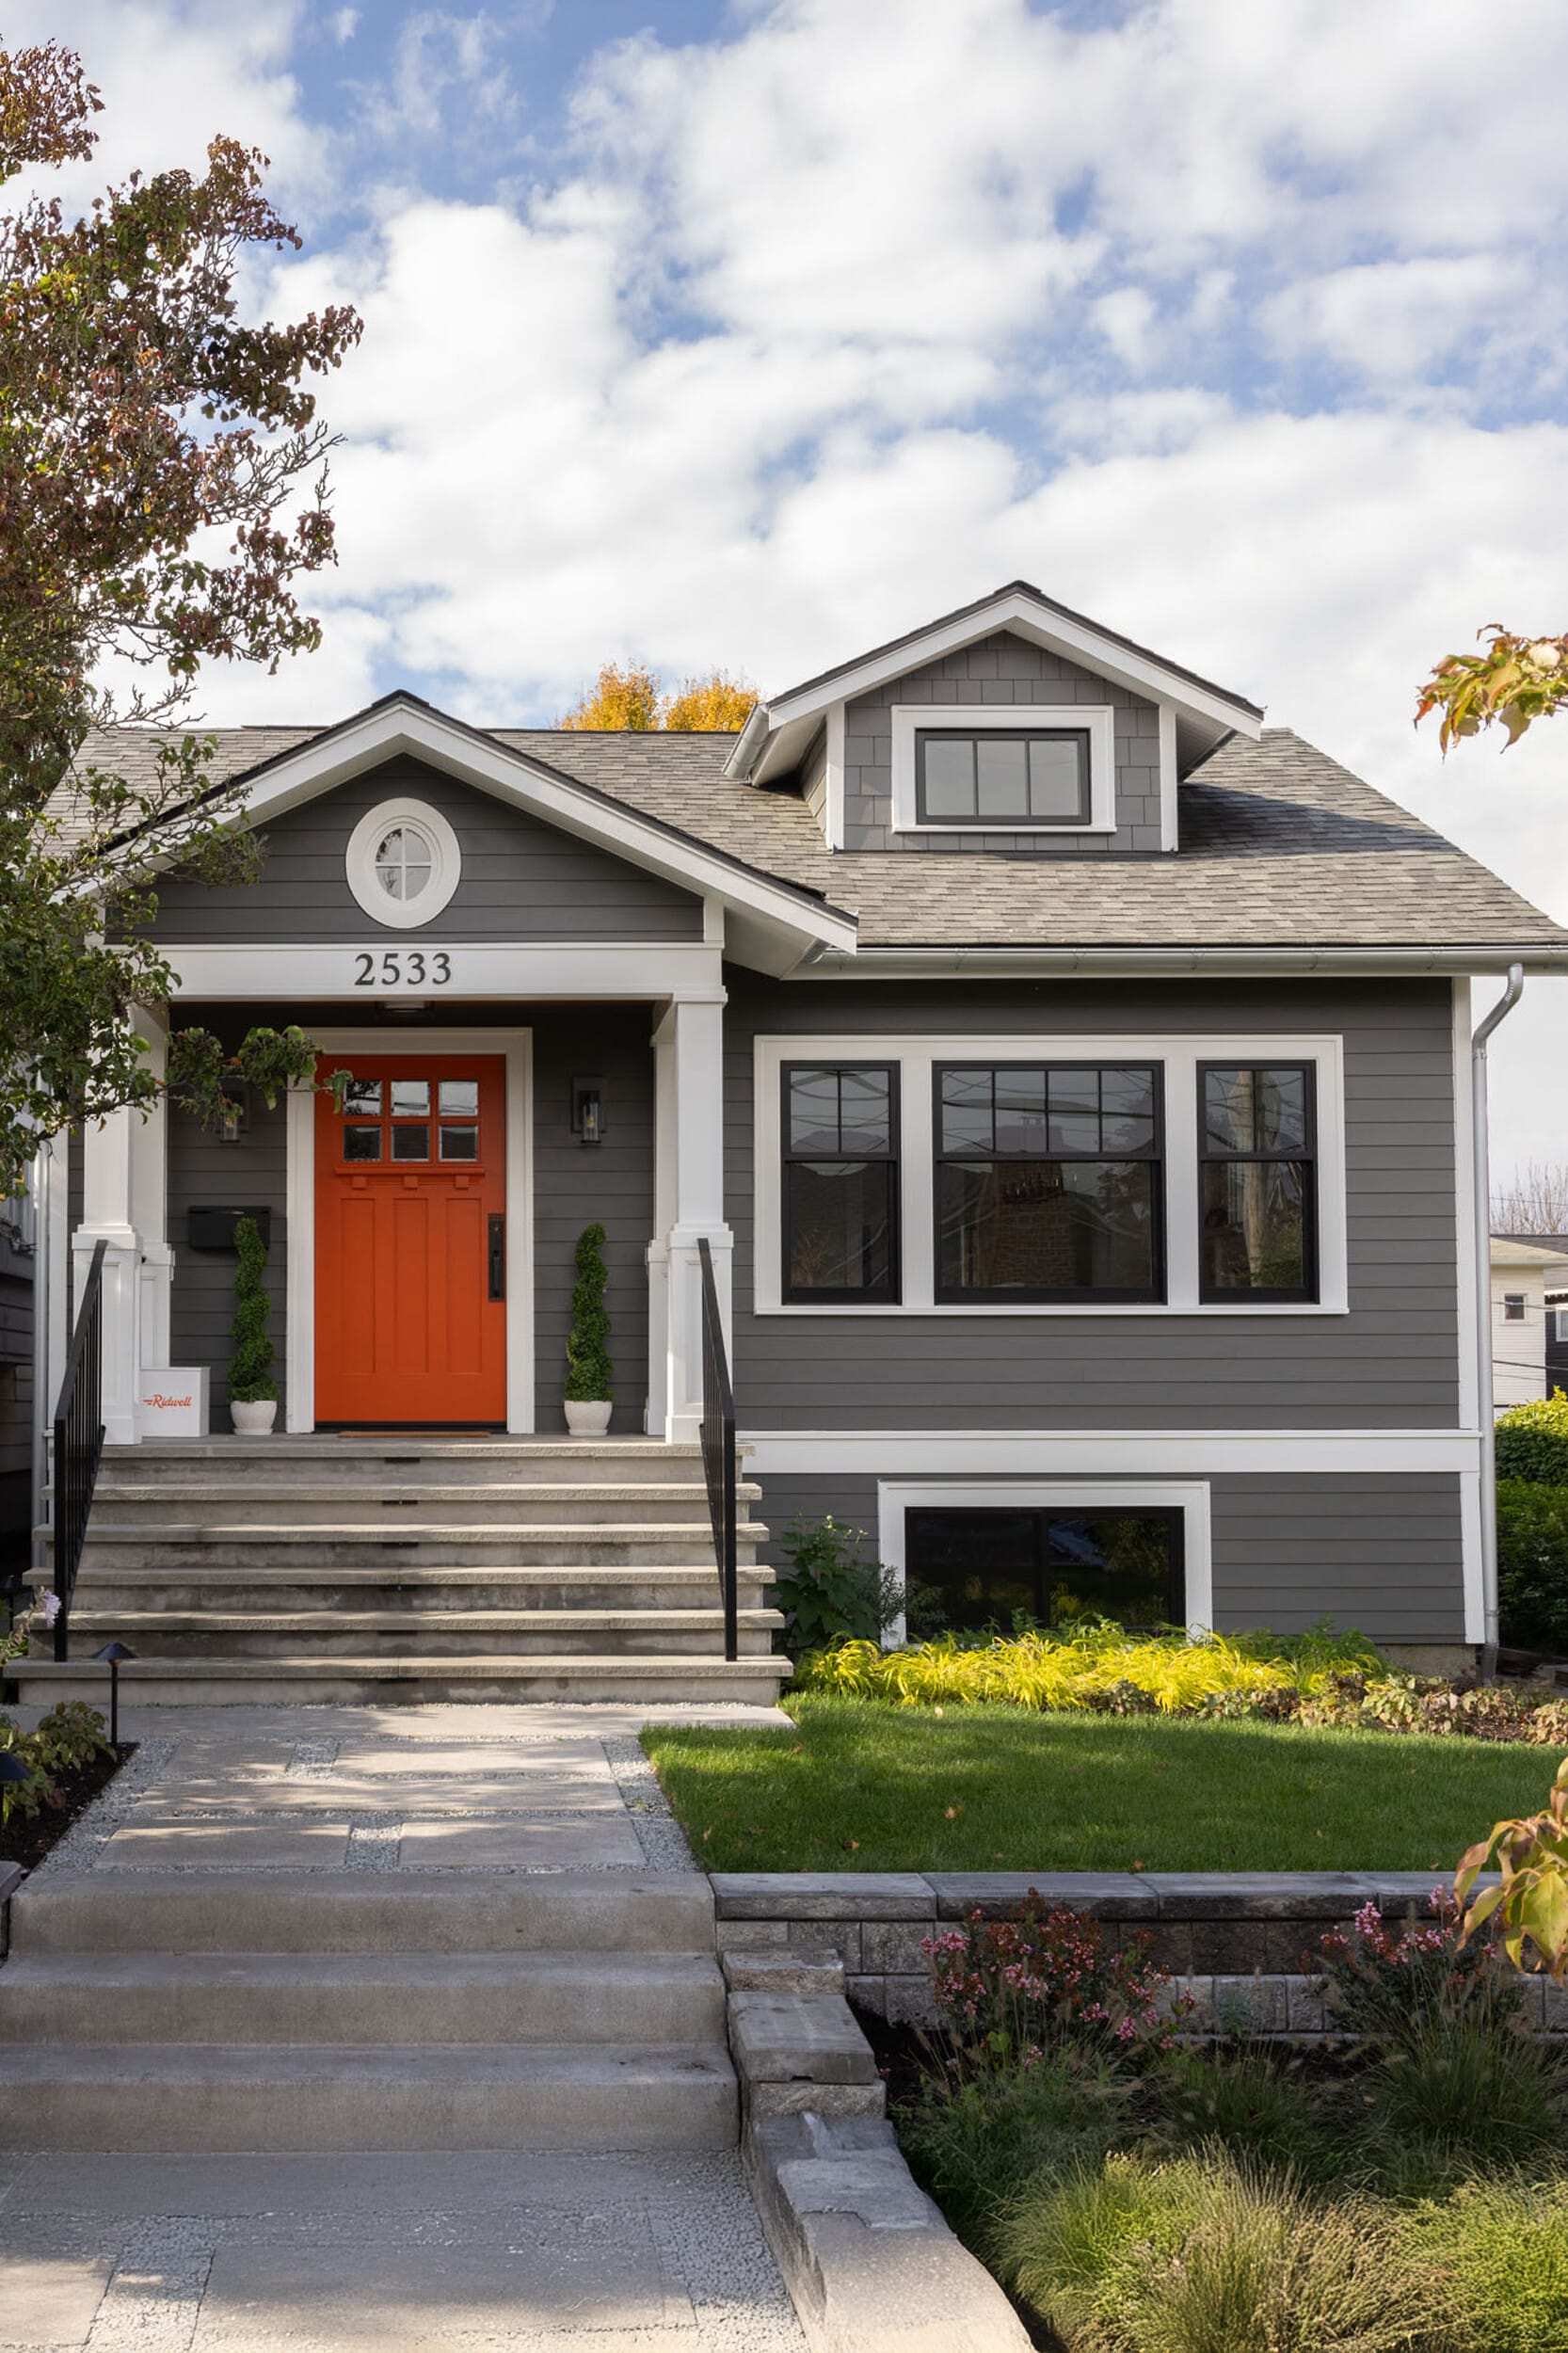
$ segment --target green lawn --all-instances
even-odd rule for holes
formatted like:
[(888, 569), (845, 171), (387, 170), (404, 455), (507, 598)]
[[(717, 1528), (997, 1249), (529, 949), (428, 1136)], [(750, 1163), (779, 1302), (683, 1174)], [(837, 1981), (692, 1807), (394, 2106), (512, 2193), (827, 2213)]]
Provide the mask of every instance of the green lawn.
[(1450, 1873), (1461, 1852), (1498, 1818), (1542, 1807), (1558, 1761), (1556, 1751), (1455, 1739), (1206, 1721), (1029, 1713), (995, 1707), (916, 1709), (802, 1694), (788, 1701), (793, 1732), (651, 1727), (643, 1741), (699, 1860), (709, 1870), (1108, 1869), (1409, 1869)]

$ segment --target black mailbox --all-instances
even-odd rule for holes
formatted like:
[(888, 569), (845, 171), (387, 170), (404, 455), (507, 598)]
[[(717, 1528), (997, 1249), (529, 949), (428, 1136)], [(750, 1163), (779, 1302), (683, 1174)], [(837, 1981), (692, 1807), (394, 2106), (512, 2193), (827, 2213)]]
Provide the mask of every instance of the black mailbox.
[(200, 1250), (232, 1252), (236, 1250), (235, 1230), (238, 1221), (248, 1216), (254, 1221), (264, 1246), (271, 1247), (271, 1211), (269, 1207), (245, 1208), (192, 1208), (187, 1211), (187, 1241), (190, 1248)]

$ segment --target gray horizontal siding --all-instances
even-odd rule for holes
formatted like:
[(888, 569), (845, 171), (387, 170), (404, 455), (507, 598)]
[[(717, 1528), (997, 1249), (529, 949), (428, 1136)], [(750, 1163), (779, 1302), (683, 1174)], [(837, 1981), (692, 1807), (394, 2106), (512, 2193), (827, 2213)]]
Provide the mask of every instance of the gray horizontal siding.
[[(265, 827), (262, 877), (252, 885), (209, 888), (193, 881), (169, 881), (161, 891), (157, 936), (169, 941), (283, 944), (365, 939), (385, 946), (433, 947), (456, 941), (691, 941), (702, 938), (702, 903), (692, 894), (413, 760), (400, 757), (289, 812)], [(359, 819), (386, 798), (413, 793), (448, 817), (463, 852), (461, 878), (450, 904), (427, 925), (401, 933), (377, 924), (360, 908), (348, 888), (344, 865), (345, 845)]]
[[(1210, 1480), (1215, 1625), (1225, 1630), (1269, 1625), (1283, 1633), (1300, 1631), (1326, 1614), (1339, 1628), (1356, 1626), (1374, 1639), (1395, 1643), (1458, 1642), (1464, 1640), (1460, 1482), (1452, 1474), (1214, 1475)], [(875, 1474), (768, 1477), (763, 1480), (762, 1518), (776, 1533), (763, 1557), (781, 1561), (779, 1539), (796, 1514), (811, 1521), (829, 1514), (865, 1534), (865, 1557), (876, 1557), (879, 1500)]]
[[(727, 1028), (727, 1208), (735, 1234), (735, 1370), (741, 1418), (754, 1428), (1006, 1429), (1452, 1427), (1458, 1417), (1457, 1287), (1449, 991), (1446, 983), (906, 984), (777, 984), (732, 970)], [(1320, 1319), (1252, 1313), (1231, 1317), (757, 1317), (753, 1312), (753, 1044), (758, 1033), (1160, 1033), (1208, 1031), (1340, 1032), (1346, 1048), (1349, 1315)]]
[[(975, 645), (910, 672), (847, 704), (845, 717), (845, 849), (940, 853), (996, 850), (1029, 857), (1077, 858), (1160, 854), (1159, 714), (1155, 703), (1003, 631)], [(894, 832), (891, 790), (891, 709), (896, 704), (963, 704), (994, 709), (1043, 705), (1112, 706), (1116, 769), (1115, 835), (1010, 833), (1006, 830), (907, 834)]]
[[(189, 1216), (192, 1209), (269, 1209), (272, 1216), (266, 1277), (280, 1399), (278, 1427), (285, 1422), (290, 1337), (286, 1327), (287, 1251), (286, 1109), (282, 1100), (272, 1111), (255, 1095), (240, 1140), (228, 1144), (186, 1115), (171, 1109), (168, 1118), (168, 1234), (175, 1257), (170, 1297), (170, 1354), (175, 1366), (207, 1366), (211, 1375), (211, 1428), (217, 1433), (230, 1428), (228, 1383), (237, 1257), (232, 1252), (199, 1250), (189, 1245)], [(225, 1043), (237, 1043), (238, 1032), (224, 1025)]]

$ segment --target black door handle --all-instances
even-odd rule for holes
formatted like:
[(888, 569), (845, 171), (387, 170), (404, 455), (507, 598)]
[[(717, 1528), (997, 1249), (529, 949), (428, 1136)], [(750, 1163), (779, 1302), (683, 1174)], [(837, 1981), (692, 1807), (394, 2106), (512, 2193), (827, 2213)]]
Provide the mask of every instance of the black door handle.
[(505, 1218), (504, 1214), (491, 1214), (488, 1221), (488, 1297), (491, 1302), (504, 1301), (505, 1296)]

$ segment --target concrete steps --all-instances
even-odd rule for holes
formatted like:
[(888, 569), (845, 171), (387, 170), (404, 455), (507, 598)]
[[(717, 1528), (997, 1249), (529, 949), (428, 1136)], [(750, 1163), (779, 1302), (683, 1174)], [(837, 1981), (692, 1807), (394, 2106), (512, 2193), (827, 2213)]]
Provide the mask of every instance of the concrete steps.
[(0, 2149), (35, 2151), (138, 2150), (302, 2152), (414, 2150), (705, 2151), (735, 2145), (737, 2092), (732, 2068), (724, 2049), (574, 2045), (276, 2046), (105, 2044), (19, 2046), (0, 2066)]
[(738, 2093), (724, 2038), (724, 1987), (713, 1954), (712, 1895), (698, 1875), (561, 1874), (534, 1880), (470, 1875), (434, 1885), (402, 1878), (192, 1871), (62, 1874), (24, 1886), (12, 1904), (12, 1954), (0, 1972), (0, 2149), (44, 2151), (712, 2150), (734, 2145)]
[[(410, 1636), (408, 1612), (399, 1609), (257, 1610), (107, 1609), (95, 1606), (74, 1609), (73, 1637), (88, 1652), (116, 1637), (145, 1657), (154, 1649), (165, 1659), (222, 1658), (240, 1647), (251, 1660), (310, 1655), (324, 1659), (407, 1657)], [(424, 1609), (419, 1613), (417, 1632), (421, 1653), (428, 1658), (480, 1656), (495, 1661), (534, 1657), (698, 1657), (723, 1642), (723, 1611), (716, 1604), (709, 1609)], [(738, 1615), (741, 1655), (767, 1657), (785, 1621), (776, 1610), (750, 1608)]]
[(760, 1488), (739, 1485), (740, 1659), (723, 1661), (723, 1608), (698, 1447), (649, 1441), (536, 1441), (395, 1433), (174, 1441), (105, 1449), (72, 1601), (70, 1662), (56, 1665), (45, 1642), (7, 1669), (24, 1704), (102, 1696), (92, 1654), (116, 1639), (136, 1654), (120, 1676), (126, 1701), (144, 1705), (483, 1701), (770, 1702), (790, 1670), (772, 1649), (782, 1620), (764, 1605), (768, 1577), (755, 1555), (769, 1530), (751, 1515)]
[[(121, 1704), (149, 1705), (432, 1704), (445, 1702), (523, 1704), (771, 1705), (790, 1672), (790, 1661), (776, 1657), (697, 1657), (686, 1654), (519, 1659), (494, 1656), (430, 1657), (420, 1649), (395, 1656), (328, 1657), (298, 1653), (271, 1658), (245, 1656), (184, 1658), (144, 1656), (120, 1668)], [(16, 1683), (23, 1704), (51, 1706), (60, 1701), (80, 1699), (103, 1706), (105, 1675), (84, 1644), (81, 1658), (59, 1665), (50, 1657), (25, 1657), (6, 1662), (6, 1678)]]

